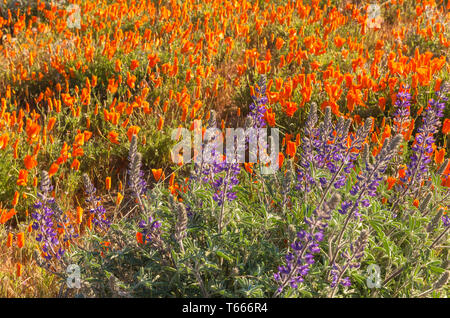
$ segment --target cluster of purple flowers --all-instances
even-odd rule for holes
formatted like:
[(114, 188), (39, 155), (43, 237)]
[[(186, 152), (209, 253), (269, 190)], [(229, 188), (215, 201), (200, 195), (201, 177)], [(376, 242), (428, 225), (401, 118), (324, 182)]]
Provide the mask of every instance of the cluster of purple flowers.
[(90, 216), (92, 217), (92, 224), (96, 227), (102, 229), (107, 229), (111, 226), (111, 222), (106, 216), (106, 211), (101, 202), (101, 198), (95, 195), (96, 189), (90, 180), (87, 174), (83, 174), (83, 180), (85, 191), (87, 195), (86, 201), (87, 205), (88, 203)]
[(250, 112), (248, 116), (252, 119), (254, 129), (255, 128), (262, 128), (266, 127), (266, 123), (264, 119), (265, 114), (267, 110), (265, 105), (268, 103), (268, 99), (266, 95), (266, 77), (263, 75), (260, 79), (256, 88), (255, 87), (256, 96), (251, 96), (254, 102), (250, 104), (249, 108)]
[(447, 215), (443, 215), (442, 218), (442, 220), (444, 227), (448, 227), (450, 224), (450, 217)]
[(348, 268), (360, 268), (360, 261), (364, 255), (364, 251), (367, 245), (368, 241), (368, 232), (365, 230), (363, 230), (358, 238), (355, 242), (350, 244), (350, 249), (342, 253), (342, 257), (343, 257), (345, 261), (343, 267), (333, 262), (331, 273), (332, 277), (332, 281), (330, 285), (333, 288), (340, 284), (345, 287), (351, 286), (351, 281), (349, 277), (343, 277), (343, 276)]
[(386, 139), (380, 151), (375, 158), (374, 162), (372, 163), (368, 160), (366, 160), (364, 169), (361, 174), (357, 174), (357, 181), (349, 192), (352, 195), (357, 197), (355, 201), (344, 201), (338, 213), (345, 214), (350, 210), (352, 214), (353, 212), (355, 217), (358, 217), (359, 205), (366, 207), (370, 205), (370, 200), (364, 197), (367, 195), (371, 197), (376, 196), (376, 192), (379, 185), (383, 178), (383, 174), (386, 170), (391, 159), (395, 156), (397, 149), (401, 142), (402, 136), (399, 134), (392, 138)]
[(213, 195), (214, 202), (215, 200), (219, 206), (222, 206), (225, 198), (229, 201), (232, 201), (236, 199), (236, 192), (233, 191), (233, 187), (240, 183), (237, 176), (240, 172), (240, 167), (238, 163), (229, 164), (224, 161), (220, 163), (215, 163), (212, 168), (215, 175), (225, 170), (225, 176), (223, 177), (219, 176), (213, 181), (211, 183), (215, 192)]
[(141, 230), (143, 242), (143, 244), (154, 241), (157, 237), (158, 239), (160, 235), (161, 222), (155, 220), (150, 216), (149, 216), (147, 221), (144, 220), (140, 221), (138, 225)]
[[(41, 245), (43, 256), (47, 261), (54, 259), (60, 260), (65, 251), (62, 244), (78, 236), (71, 224), (69, 224), (67, 216), (60, 210), (55, 201), (50, 195), (53, 188), (47, 172), (43, 171), (41, 175), (40, 192), (37, 193), (38, 199), (33, 206), (34, 210), (31, 215), (34, 220), (32, 228), (37, 234), (36, 239)], [(58, 235), (58, 229), (63, 229), (62, 237)]]
[[(304, 132), (302, 139), (302, 150), (300, 162), (301, 169), (297, 170), (297, 182), (296, 189), (301, 191), (310, 192), (313, 186), (318, 185), (313, 177), (313, 169), (326, 169), (333, 175), (329, 181), (326, 177), (319, 177), (320, 188), (325, 189), (333, 185), (335, 189), (343, 188), (347, 181), (347, 176), (351, 171), (363, 145), (364, 141), (369, 133), (372, 121), (369, 118), (365, 123), (354, 135), (350, 135), (350, 145), (347, 144), (351, 120), (346, 120), (341, 117), (335, 126), (331, 120), (331, 110), (328, 106), (325, 110), (325, 116), (324, 121), (320, 123), (318, 127), (315, 127), (317, 120), (317, 105), (312, 103), (308, 119), (305, 125)], [(344, 174), (340, 174), (343, 170)]]
[(396, 97), (397, 97), (395, 104), (394, 123), (395, 127), (394, 129), (394, 133), (397, 134), (403, 133), (404, 129), (404, 125), (409, 122), (410, 112), (411, 99), (411, 95), (408, 91), (408, 87), (405, 87), (402, 85), (399, 92)]
[[(223, 205), (225, 200), (232, 201), (236, 199), (236, 193), (233, 189), (239, 182), (237, 176), (240, 172), (241, 168), (238, 162), (228, 162), (212, 149), (211, 154), (214, 161), (210, 164), (203, 163), (195, 166), (195, 168), (202, 181), (211, 185), (214, 192), (213, 199), (219, 206)], [(266, 126), (264, 115), (266, 111), (266, 105), (268, 101), (266, 94), (266, 78), (262, 76), (256, 89), (257, 96), (251, 96), (254, 101), (249, 107), (250, 111), (247, 117), (247, 128), (262, 128)], [(216, 127), (215, 113), (211, 111), (211, 117), (207, 128)], [(258, 140), (258, 135), (248, 136), (245, 137), (246, 145), (252, 142), (248, 139), (255, 138)], [(236, 145), (234, 149), (238, 150), (243, 145)], [(198, 178), (194, 175), (193, 179)]]
[(400, 179), (405, 187), (408, 189), (414, 189), (415, 186), (421, 184), (428, 171), (429, 164), (432, 160), (431, 155), (434, 151), (432, 146), (435, 141), (434, 135), (438, 130), (440, 123), (440, 119), (444, 116), (445, 102), (449, 99), (445, 97), (443, 92), (440, 91), (436, 93), (436, 99), (431, 99), (428, 106), (424, 112), (422, 126), (418, 129), (413, 146), (411, 147), (412, 153), (410, 161), (407, 165), (405, 176)]
[(324, 232), (328, 225), (328, 221), (331, 217), (331, 213), (336, 207), (340, 199), (339, 194), (334, 194), (329, 201), (324, 203), (320, 209), (315, 209), (310, 217), (305, 217), (305, 222), (308, 227), (308, 231), (304, 230), (299, 231), (295, 240), (290, 246), (293, 250), (286, 255), (286, 265), (278, 267), (278, 272), (274, 274), (275, 280), (280, 284), (275, 295), (281, 293), (284, 288), (289, 285), (293, 288), (297, 288), (299, 283), (303, 282), (305, 277), (308, 273), (311, 265), (315, 264), (314, 255), (320, 253), (319, 243), (324, 239)]
[(351, 285), (351, 281), (349, 277), (341, 278), (339, 278), (341, 271), (342, 273), (342, 268), (338, 265), (337, 264), (333, 264), (331, 272), (330, 272), (332, 277), (332, 281), (330, 285), (330, 287), (334, 288), (335, 287), (339, 284), (340, 284), (345, 287), (350, 287)]

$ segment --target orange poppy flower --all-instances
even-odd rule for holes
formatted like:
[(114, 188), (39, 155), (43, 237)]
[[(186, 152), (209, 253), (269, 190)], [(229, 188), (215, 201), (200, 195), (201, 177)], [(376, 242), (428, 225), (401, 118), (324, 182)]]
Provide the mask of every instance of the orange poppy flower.
[(70, 167), (76, 171), (78, 171), (80, 166), (80, 162), (79, 160), (75, 158), (72, 163), (71, 165), (72, 166)]
[(158, 122), (158, 124), (157, 129), (160, 130), (162, 129), (164, 122), (164, 118), (161, 116), (160, 115)]
[(447, 134), (450, 133), (450, 119), (448, 118), (447, 117), (444, 121), (442, 131), (443, 134)]
[(130, 66), (130, 70), (133, 71), (139, 66), (139, 62), (136, 60), (132, 60)]
[(105, 182), (105, 186), (106, 190), (110, 190), (111, 188), (111, 177), (106, 177)]
[(120, 144), (120, 142), (118, 140), (118, 136), (119, 134), (117, 132), (113, 131), (111, 131), (108, 135), (109, 140), (113, 143), (116, 144)]
[(28, 171), (26, 170), (21, 169), (19, 172), (19, 176), (17, 181), (17, 185), (21, 186), (25, 186), (27, 185)]
[(116, 201), (116, 205), (119, 206), (123, 199), (123, 195), (119, 192), (118, 191)]
[(136, 235), (136, 239), (139, 244), (144, 244), (143, 239), (143, 234), (141, 232), (137, 232)]
[(444, 159), (446, 152), (445, 148), (441, 148), (439, 151), (435, 150), (434, 159), (435, 163), (438, 165), (443, 164), (441, 163), (445, 160)]
[(21, 277), (23, 272), (23, 269), (22, 264), (18, 263), (17, 262), (16, 269), (16, 273), (17, 277)]
[(162, 174), (162, 170), (161, 168), (159, 169), (152, 169), (152, 173), (154, 177), (157, 182), (160, 180)]
[(277, 50), (280, 50), (284, 44), (285, 42), (282, 38), (278, 37), (276, 41), (275, 47), (276, 45)]
[(35, 156), (27, 155), (26, 155), (24, 159), (24, 164), (26, 169), (29, 170), (30, 170), (37, 166), (37, 162), (34, 157)]
[(396, 178), (392, 177), (388, 177), (387, 180), (388, 186), (388, 190), (391, 190), (392, 188), (395, 184), (397, 180)]
[(296, 146), (295, 142), (289, 141), (287, 141), (286, 144), (286, 152), (292, 159), (295, 156), (296, 152)]
[(252, 174), (253, 172), (253, 168), (252, 170), (253, 164), (254, 163), (249, 163), (245, 162), (244, 165), (245, 170), (249, 173)]
[(18, 248), (23, 248), (24, 244), (24, 234), (25, 233), (21, 232), (17, 234), (17, 244)]
[(404, 178), (406, 175), (406, 170), (403, 166), (402, 168), (400, 168), (398, 172), (399, 176), (399, 178)]
[(132, 137), (133, 135), (137, 135), (139, 132), (141, 128), (137, 126), (130, 126), (127, 132), (127, 135), (130, 142), (131, 142)]
[(11, 247), (12, 245), (13, 238), (13, 234), (12, 233), (8, 233), (8, 235), (6, 245), (7, 247)]
[(56, 118), (55, 117), (51, 117), (48, 122), (47, 127), (47, 132), (50, 132), (53, 128), (56, 122)]
[(14, 208), (9, 211), (10, 212), (5, 212), (8, 210), (0, 210), (1, 215), (0, 218), (0, 224), (3, 224), (10, 220), (13, 216), (17, 213), (15, 209)]
[(279, 152), (278, 157), (278, 162), (280, 169), (283, 165), (284, 161), (285, 158), (283, 153), (281, 152)]
[(83, 215), (83, 210), (79, 205), (77, 208), (77, 220), (76, 218), (77, 224), (81, 224), (82, 223)]
[(50, 168), (48, 173), (50, 178), (52, 176), (58, 171), (59, 168), (59, 165), (57, 163), (53, 163)]

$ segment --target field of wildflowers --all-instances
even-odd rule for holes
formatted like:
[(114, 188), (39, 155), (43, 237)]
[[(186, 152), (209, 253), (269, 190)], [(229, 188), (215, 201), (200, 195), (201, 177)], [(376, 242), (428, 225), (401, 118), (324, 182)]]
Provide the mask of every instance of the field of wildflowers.
[[(450, 1), (444, 0), (81, 0), (0, 0), (0, 297), (423, 297), (448, 298), (449, 280), (450, 140)], [(219, 143), (228, 128), (245, 128), (244, 138), (231, 139), (237, 153), (224, 152)], [(186, 132), (193, 135), (194, 150), (175, 151)], [(277, 169), (270, 169), (262, 154), (275, 158)], [(260, 142), (264, 131), (271, 131), (268, 144)]]

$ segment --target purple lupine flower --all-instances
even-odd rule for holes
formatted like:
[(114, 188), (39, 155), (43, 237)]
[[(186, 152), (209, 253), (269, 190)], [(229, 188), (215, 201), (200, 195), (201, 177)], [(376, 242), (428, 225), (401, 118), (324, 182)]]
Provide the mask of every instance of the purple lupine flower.
[(375, 158), (375, 162), (372, 164), (367, 161), (364, 169), (361, 174), (357, 175), (357, 181), (352, 188), (350, 192), (353, 196), (359, 195), (353, 206), (355, 210), (361, 201), (366, 208), (370, 203), (366, 200), (360, 201), (364, 195), (368, 195), (372, 197), (376, 195), (376, 191), (380, 182), (383, 180), (383, 174), (386, 170), (390, 161), (396, 153), (396, 150), (402, 139), (402, 135), (397, 135), (389, 140), (385, 140), (381, 150)]
[(328, 225), (327, 220), (331, 218), (331, 213), (336, 207), (340, 199), (339, 194), (334, 194), (329, 202), (325, 202), (320, 210), (315, 209), (310, 217), (305, 217), (305, 222), (308, 226), (308, 230), (301, 230), (297, 233), (297, 237), (291, 245), (292, 251), (286, 255), (286, 266), (278, 266), (278, 272), (274, 274), (275, 280), (280, 284), (274, 296), (279, 295), (288, 284), (293, 288), (297, 288), (299, 283), (303, 282), (305, 277), (308, 273), (311, 265), (315, 264), (314, 255), (320, 253), (319, 243), (323, 240), (324, 232)]
[(252, 120), (254, 124), (254, 128), (263, 128), (267, 125), (264, 119), (264, 116), (267, 110), (265, 105), (268, 103), (268, 99), (266, 95), (266, 78), (263, 74), (258, 82), (258, 86), (255, 90), (256, 92), (256, 96), (251, 96), (254, 101), (249, 107), (250, 112), (249, 116)]
[(432, 160), (431, 157), (433, 150), (432, 146), (435, 141), (434, 135), (438, 130), (440, 123), (440, 119), (444, 116), (445, 103), (449, 99), (443, 95), (445, 93), (440, 91), (436, 93), (436, 100), (430, 98), (428, 106), (424, 111), (422, 126), (419, 128), (415, 138), (415, 142), (411, 148), (412, 152), (404, 177), (399, 178), (406, 192), (410, 189), (416, 190), (417, 186), (421, 184), (425, 177), (428, 171), (428, 167)]
[(334, 294), (336, 287), (340, 284), (345, 287), (351, 286), (351, 282), (349, 277), (342, 278), (348, 268), (359, 268), (361, 259), (364, 255), (364, 251), (367, 245), (368, 241), (368, 231), (363, 230), (358, 238), (355, 242), (351, 244), (349, 250), (341, 254), (345, 261), (343, 267), (333, 262), (331, 273), (332, 277), (332, 281), (330, 285), (333, 289), (332, 296)]
[(411, 94), (408, 91), (408, 87), (402, 85), (399, 92), (396, 97), (397, 97), (395, 104), (394, 123), (394, 134), (403, 134), (405, 130), (404, 128), (405, 124), (409, 124), (410, 120), (409, 118), (410, 116)]
[[(34, 220), (32, 228), (36, 233), (36, 241), (40, 243), (41, 249), (44, 252), (43, 257), (48, 261), (55, 260), (61, 260), (61, 258), (65, 252), (61, 244), (79, 236), (71, 224), (69, 224), (67, 216), (63, 213), (54, 200), (50, 195), (50, 193), (53, 189), (50, 179), (46, 171), (42, 171), (40, 186), (40, 191), (37, 193), (38, 199), (33, 205), (34, 211), (30, 214)], [(63, 229), (63, 235), (60, 237), (57, 229)], [(59, 241), (61, 237), (63, 241)]]
[[(295, 189), (309, 192), (312, 186), (316, 185), (315, 179), (311, 177), (313, 168), (326, 169), (334, 176), (329, 182), (324, 176), (319, 179), (321, 188), (327, 189), (331, 182), (335, 189), (340, 189), (346, 184), (348, 175), (354, 166), (354, 162), (357, 158), (365, 140), (370, 131), (372, 122), (370, 118), (359, 129), (354, 136), (350, 134), (351, 144), (347, 147), (347, 141), (351, 120), (346, 120), (341, 117), (334, 126), (331, 119), (331, 107), (326, 107), (324, 121), (320, 123), (318, 128), (314, 128), (317, 121), (317, 106), (313, 102), (304, 130), (304, 134), (302, 138), (302, 151), (300, 161), (301, 172), (299, 168), (297, 179), (298, 183)], [(343, 170), (344, 174), (340, 174)]]
[(442, 218), (442, 220), (444, 227), (448, 227), (450, 224), (450, 219), (448, 215), (443, 215)]
[(160, 239), (161, 232), (160, 231), (161, 225), (162, 225), (160, 221), (154, 220), (150, 215), (147, 220), (148, 221), (142, 220), (139, 222), (138, 226), (141, 230), (141, 231), (143, 238), (143, 243), (146, 244), (146, 242), (152, 242)]
[(92, 224), (96, 227), (104, 230), (110, 228), (111, 222), (107, 217), (105, 208), (103, 207), (101, 198), (95, 195), (96, 189), (90, 180), (87, 174), (83, 174), (83, 181), (85, 189), (85, 193), (87, 194), (86, 202), (88, 205), (88, 210), (92, 219)]

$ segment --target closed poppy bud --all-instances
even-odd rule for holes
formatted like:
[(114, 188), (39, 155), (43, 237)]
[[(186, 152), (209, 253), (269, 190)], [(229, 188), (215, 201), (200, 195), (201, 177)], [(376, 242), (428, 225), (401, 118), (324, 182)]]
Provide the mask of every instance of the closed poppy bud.
[(123, 199), (123, 195), (119, 192), (118, 194), (117, 192), (116, 205), (120, 205), (120, 203), (121, 203)]
[(106, 177), (105, 182), (105, 184), (106, 190), (110, 190), (111, 188), (111, 177)]
[(87, 223), (87, 227), (91, 230), (92, 230), (92, 216), (93, 218), (92, 214), (90, 218), (89, 216)]
[(17, 234), (17, 244), (18, 248), (23, 248), (24, 244), (24, 234), (25, 233), (21, 232)]
[(83, 210), (79, 205), (77, 208), (77, 224), (81, 224), (82, 222), (83, 214)]
[(15, 206), (18, 204), (19, 196), (19, 192), (17, 191), (16, 190), (13, 198), (12, 205)]
[(22, 264), (18, 263), (17, 262), (16, 269), (16, 273), (17, 277), (21, 277), (22, 275), (23, 269)]
[(416, 198), (413, 202), (413, 204), (417, 209), (419, 205), (419, 200), (417, 199)]
[(13, 238), (13, 234), (12, 233), (8, 233), (8, 235), (6, 245), (7, 247), (11, 247), (12, 245)]
[(158, 130), (162, 130), (162, 128), (164, 124), (164, 118), (160, 116), (158, 122), (157, 130), (158, 128)]
[(300, 136), (299, 132), (296, 136), (296, 146), (299, 146), (300, 144)]
[(284, 161), (285, 158), (283, 153), (279, 152), (278, 157), (279, 165), (280, 169), (283, 165)]

